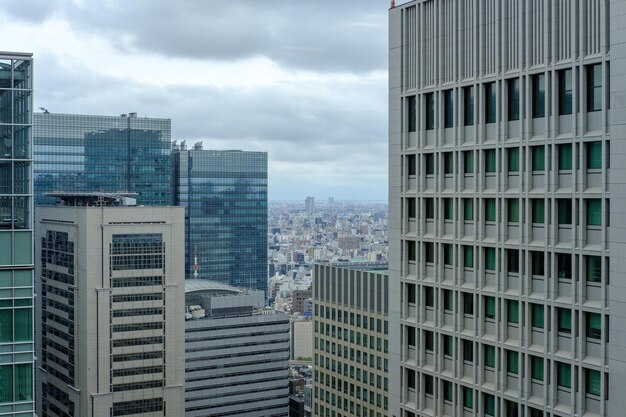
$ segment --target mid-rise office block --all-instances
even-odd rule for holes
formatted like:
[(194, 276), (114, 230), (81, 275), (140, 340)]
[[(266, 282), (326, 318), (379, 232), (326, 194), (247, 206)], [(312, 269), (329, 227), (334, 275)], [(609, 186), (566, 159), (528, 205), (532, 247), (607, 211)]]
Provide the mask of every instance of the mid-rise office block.
[(622, 416), (626, 407), (623, 391), (626, 381), (626, 334), (622, 329), (626, 315), (625, 200), (623, 157), (626, 152), (625, 106), (626, 41), (626, 4), (622, 1), (465, 0), (415, 0), (390, 10), (389, 114), (390, 204), (391, 368), (391, 414), (398, 417), (431, 416)]
[(181, 323), (184, 312), (183, 238), (184, 210), (176, 207), (120, 207), (127, 199), (104, 193), (90, 194), (74, 193), (62, 196), (63, 207), (37, 207), (36, 272), (38, 280), (37, 327), (37, 414), (43, 417), (182, 416), (184, 407), (184, 331)]
[(185, 278), (207, 279), (217, 281), (237, 287), (261, 290), (267, 293), (267, 152), (222, 151), (204, 150), (199, 144), (189, 151), (182, 144), (174, 148), (174, 186), (176, 194), (175, 204), (186, 208)]
[(55, 197), (45, 196), (46, 192), (63, 191), (90, 192), (98, 191), (109, 192), (136, 192), (138, 204), (163, 206), (172, 204), (173, 198), (171, 176), (171, 120), (137, 117), (136, 112), (117, 116), (104, 116), (46, 113), (34, 113), (34, 153), (35, 205), (52, 205), (56, 203)]
[(256, 417), (286, 417), (289, 411), (289, 319), (287, 314), (264, 309), (265, 293), (257, 290), (244, 292), (231, 286), (214, 281), (189, 279), (185, 283), (186, 288), (185, 357), (185, 417), (231, 416)]
[(32, 127), (33, 63), (32, 54), (0, 52), (0, 416), (23, 417), (33, 417), (33, 363), (34, 359), (33, 316), (33, 266), (32, 169)]
[(367, 270), (323, 264), (315, 264), (313, 274), (314, 338), (313, 416), (347, 416), (380, 417), (387, 416), (389, 391), (388, 380), (388, 341), (389, 281), (386, 272)]

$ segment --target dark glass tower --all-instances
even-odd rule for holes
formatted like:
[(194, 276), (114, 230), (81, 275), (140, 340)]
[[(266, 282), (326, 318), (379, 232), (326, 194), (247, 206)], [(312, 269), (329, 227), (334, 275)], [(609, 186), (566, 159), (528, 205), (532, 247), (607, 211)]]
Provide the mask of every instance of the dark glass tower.
[(32, 155), (30, 146), (32, 134), (32, 54), (0, 52), (0, 416), (33, 417), (33, 373), (34, 351), (33, 328), (33, 260), (32, 197)]
[(222, 151), (204, 150), (196, 146), (193, 150), (180, 149), (174, 150), (174, 177), (176, 193), (175, 204), (186, 207), (186, 251), (185, 268), (186, 278), (194, 278), (215, 280), (235, 286), (267, 291), (267, 152)]
[(170, 119), (138, 118), (132, 113), (127, 116), (100, 116), (44, 113), (35, 113), (34, 118), (34, 145), (35, 205), (50, 205), (56, 202), (55, 198), (45, 197), (44, 193), (51, 191), (102, 191), (111, 192), (126, 191), (138, 193), (137, 202), (144, 205), (171, 205), (173, 201), (171, 175), (171, 123)]

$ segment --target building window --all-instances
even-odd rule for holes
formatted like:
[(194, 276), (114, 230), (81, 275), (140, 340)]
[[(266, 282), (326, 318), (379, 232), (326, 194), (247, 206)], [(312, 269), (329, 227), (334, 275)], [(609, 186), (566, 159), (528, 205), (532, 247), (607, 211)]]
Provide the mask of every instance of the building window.
[(601, 340), (601, 324), (602, 318), (601, 314), (586, 312), (586, 337), (592, 339)]
[(434, 97), (434, 93), (426, 93), (425, 96), (425, 109), (426, 115), (425, 113), (426, 130), (433, 130), (435, 125), (435, 114)]
[(488, 271), (495, 271), (496, 267), (496, 252), (495, 248), (485, 248), (485, 269)]
[(454, 296), (452, 290), (443, 290), (443, 295), (444, 311), (453, 311), (454, 305)]
[(571, 254), (564, 254), (560, 253), (556, 255), (557, 259), (557, 274), (559, 279), (566, 279), (571, 280), (572, 276), (572, 258)]
[(473, 342), (469, 340), (463, 340), (463, 358), (464, 362), (467, 362), (472, 363), (473, 361)]
[(451, 382), (449, 381), (443, 381), (443, 389), (444, 401), (452, 403), (454, 398), (453, 393), (453, 386)]
[(485, 199), (485, 221), (488, 222), (495, 222), (496, 220), (496, 200), (492, 198), (488, 198), (490, 199)]
[(519, 78), (515, 78), (507, 81), (508, 95), (508, 121), (516, 121), (520, 119), (520, 107)]
[(587, 217), (586, 215), (587, 221), (587, 226), (601, 226), (602, 222), (602, 216), (601, 212), (602, 206), (600, 199), (586, 199)]
[(532, 327), (539, 329), (544, 329), (544, 306), (539, 304), (531, 304), (531, 319)]
[(453, 220), (454, 216), (454, 202), (452, 198), (445, 198), (444, 201), (444, 220)]
[(424, 154), (425, 166), (425, 175), (430, 176), (434, 175), (435, 171), (434, 154), (430, 153), (428, 154)]
[(467, 174), (473, 174), (474, 169), (473, 166), (474, 159), (473, 156), (474, 156), (472, 151), (465, 151), (463, 152), (464, 160), (464, 173)]
[(473, 391), (472, 389), (467, 387), (463, 387), (463, 402), (464, 408), (469, 409), (473, 409)]
[(531, 269), (532, 275), (537, 276), (541, 276), (545, 275), (544, 254), (543, 252), (533, 251), (531, 253)]
[(510, 273), (519, 273), (519, 254), (518, 250), (514, 249), (506, 249), (507, 263), (507, 272)]
[(486, 150), (484, 154), (485, 158), (485, 172), (490, 173), (495, 173), (496, 171), (496, 150), (494, 149), (488, 149), (490, 150)]
[(558, 225), (572, 225), (572, 201), (569, 199), (557, 199), (558, 215)]
[(496, 350), (494, 346), (489, 345), (485, 345), (484, 348), (484, 358), (485, 366), (488, 368), (495, 368), (496, 358)]
[(567, 389), (571, 388), (571, 366), (568, 364), (557, 362), (557, 383), (559, 387), (567, 388)]
[[(406, 287), (407, 295), (407, 299), (409, 304), (415, 304), (416, 302), (416, 298), (415, 291), (416, 293), (416, 288), (415, 284), (407, 284)], [(364, 328), (367, 328), (367, 319), (366, 316), (363, 322), (364, 326)]]
[(490, 394), (485, 393), (484, 396), (484, 409), (485, 415), (490, 416), (495, 416), (495, 396)]
[(520, 159), (519, 154), (519, 148), (515, 147), (517, 148), (511, 148), (507, 149), (507, 164), (508, 172), (511, 173), (518, 173), (520, 169), (519, 162)]
[(428, 221), (434, 219), (434, 211), (435, 213), (434, 206), (434, 199), (432, 198), (425, 198), (424, 201), (425, 217)]
[(433, 352), (434, 348), (434, 340), (433, 333), (429, 331), (425, 331), (424, 334), (424, 342), (425, 350), (429, 352)]
[(464, 252), (464, 267), (467, 268), (473, 268), (474, 266), (473, 251), (473, 246), (463, 246)]
[(559, 333), (571, 334), (572, 330), (572, 314), (570, 309), (562, 308), (558, 308), (558, 329)]
[(596, 370), (586, 369), (585, 371), (586, 389), (586, 393), (590, 395), (599, 396), (601, 395), (601, 372)]
[(572, 115), (572, 102), (573, 104), (572, 95), (572, 71), (573, 70), (569, 69), (559, 71), (558, 76), (559, 89), (558, 93), (559, 107), (559, 115)]
[(424, 375), (424, 380), (425, 394), (431, 396), (432, 396), (434, 392), (433, 381), (433, 377), (428, 375)]
[(485, 83), (485, 121), (487, 124), (491, 123), (495, 123), (496, 119), (496, 91), (495, 82)]
[(470, 126), (474, 125), (474, 86), (464, 87), (464, 126)]
[(410, 96), (407, 100), (407, 108), (408, 116), (407, 114), (408, 126), (408, 131), (411, 132), (415, 132), (416, 130), (416, 97), (414, 96)]
[(416, 176), (416, 156), (414, 155), (409, 155), (407, 158), (407, 164), (408, 174), (411, 178), (411, 176)]
[(517, 375), (519, 371), (519, 356), (518, 352), (514, 351), (507, 350), (507, 373)]
[(587, 111), (590, 112), (602, 110), (602, 68), (601, 64), (596, 64), (587, 66)]
[(588, 170), (598, 169), (602, 169), (602, 143), (599, 141), (593, 142), (586, 143), (587, 163), (586, 165)]
[(532, 215), (532, 224), (543, 224), (545, 221), (545, 203), (544, 199), (531, 199)]
[(452, 90), (444, 91), (444, 103), (445, 107), (444, 112), (444, 128), (450, 128), (454, 126), (454, 96)]
[(443, 337), (443, 345), (444, 355), (452, 358), (454, 349), (453, 344), (453, 339), (451, 336), (445, 335)]
[(414, 327), (408, 326), (406, 327), (407, 331), (407, 335), (408, 345), (412, 347), (416, 346), (416, 332)]
[(445, 244), (443, 245), (444, 257), (444, 265), (447, 266), (452, 266), (454, 263), (454, 257), (453, 248), (451, 244)]
[(545, 171), (545, 150), (544, 146), (535, 146), (531, 148), (532, 152), (532, 172)]
[(486, 297), (485, 298), (485, 306), (484, 304), (485, 312), (485, 317), (492, 320), (495, 319), (496, 311), (496, 302), (495, 297), (488, 296)]
[(545, 74), (537, 74), (532, 76), (532, 114), (533, 118), (538, 118), (545, 117)]
[(601, 257), (597, 256), (585, 256), (586, 270), (586, 281), (589, 283), (601, 283)]
[(412, 241), (408, 240), (410, 241), (406, 241), (407, 253), (407, 260), (410, 262), (415, 262), (416, 260), (416, 241)]
[(544, 379), (544, 363), (543, 359), (539, 357), (531, 356), (531, 378), (534, 380), (543, 381)]
[(424, 245), (425, 259), (426, 263), (430, 264), (434, 263), (434, 244), (430, 242), (425, 242)]
[(507, 300), (507, 316), (508, 324), (519, 324), (519, 302), (517, 301), (511, 300)]
[(464, 198), (463, 200), (464, 212), (464, 220), (467, 221), (472, 221), (473, 219), (473, 199), (471, 198)]
[(519, 199), (507, 199), (507, 212), (508, 222), (511, 223), (519, 223)]
[(415, 219), (416, 217), (416, 199), (414, 198), (408, 198), (407, 201), (407, 206), (408, 215), (409, 219)]
[(431, 287), (422, 287), (424, 288), (425, 302), (426, 307), (434, 307), (434, 289)]
[(444, 166), (444, 174), (449, 175), (453, 174), (454, 172), (454, 157), (452, 152), (447, 152), (443, 154)]
[(474, 309), (473, 294), (464, 293), (463, 296), (463, 306), (464, 314), (469, 315), (474, 315)]
[(572, 144), (562, 144), (558, 146), (558, 170), (572, 170), (573, 164), (572, 165), (573, 160), (572, 155)]

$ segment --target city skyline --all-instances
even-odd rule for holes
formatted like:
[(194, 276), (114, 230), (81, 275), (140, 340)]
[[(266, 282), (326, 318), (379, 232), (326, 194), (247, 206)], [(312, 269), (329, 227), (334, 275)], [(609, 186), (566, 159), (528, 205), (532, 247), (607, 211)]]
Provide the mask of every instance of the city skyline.
[[(90, 2), (72, 3), (34, 1), (29, 8), (16, 1), (8, 1), (0, 12), (0, 22), (13, 34), (10, 49), (32, 51), (44, 70), (35, 73), (37, 92), (34, 108), (44, 107), (52, 113), (71, 113), (117, 115), (130, 112), (146, 117), (172, 118), (172, 139), (195, 138), (204, 142), (205, 149), (267, 151), (269, 156), (269, 200), (299, 200), (309, 195), (362, 200), (381, 200), (387, 197), (386, 100), (387, 72), (386, 31), (387, 2), (339, 2), (293, 5), (277, 2), (259, 4), (248, 2), (178, 5), (175, 11), (165, 3), (148, 7), (110, 2), (105, 6), (95, 7)], [(161, 26), (160, 20), (164, 15), (177, 19)], [(140, 25), (127, 17), (139, 15), (143, 16)], [(239, 25), (224, 25), (235, 20)]]

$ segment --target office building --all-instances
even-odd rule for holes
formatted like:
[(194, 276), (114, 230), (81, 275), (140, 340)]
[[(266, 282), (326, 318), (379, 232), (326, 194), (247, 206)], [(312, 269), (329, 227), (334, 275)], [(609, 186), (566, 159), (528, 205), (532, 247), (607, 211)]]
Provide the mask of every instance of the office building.
[(310, 196), (307, 196), (305, 200), (305, 211), (308, 212), (313, 212), (315, 209), (315, 204), (314, 197)]
[(340, 236), (338, 239), (338, 247), (339, 249), (348, 250), (356, 250), (360, 248), (361, 240), (359, 236)]
[(189, 150), (182, 144), (174, 147), (174, 172), (175, 204), (186, 208), (185, 223), (186, 228), (185, 267), (186, 278), (214, 280), (237, 287), (261, 290), (267, 293), (267, 152), (221, 151), (203, 150), (200, 143)]
[(31, 140), (32, 136), (33, 63), (32, 54), (0, 52), (0, 263), (0, 416), (23, 417), (32, 417), (34, 408), (33, 397), (33, 364), (34, 360), (33, 315), (33, 291), (32, 160)]
[(376, 271), (346, 266), (333, 266), (329, 264), (315, 264), (313, 273), (314, 337), (313, 416), (330, 416), (334, 415), (372, 417), (387, 417), (389, 392), (388, 377), (388, 341), (389, 281), (386, 271)]
[(35, 205), (53, 205), (57, 201), (52, 197), (46, 197), (45, 193), (59, 191), (94, 192), (136, 192), (138, 204), (163, 206), (172, 204), (173, 199), (171, 175), (171, 120), (139, 117), (135, 112), (118, 116), (105, 116), (45, 113), (34, 113), (34, 149)]
[(417, 0), (389, 10), (389, 46), (390, 286), (391, 358), (390, 414), (397, 417), (432, 416), (623, 416), (625, 411), (626, 343), (623, 321), (626, 314), (625, 259), (626, 237), (622, 226), (626, 221), (624, 155), (626, 151), (626, 91), (625, 1), (487, 1)]
[(220, 282), (201, 279), (188, 279), (185, 283), (186, 288), (185, 357), (185, 417), (231, 416), (256, 417), (285, 417), (289, 411), (288, 395), (289, 371), (289, 315), (262, 308), (266, 302), (264, 292), (257, 290), (241, 290)]
[(37, 415), (52, 417), (86, 417), (182, 415), (184, 404), (184, 330), (182, 324), (184, 313), (183, 237), (184, 209), (175, 207), (148, 207), (124, 206), (133, 203), (133, 198), (107, 193), (56, 193), (63, 206), (37, 208), (36, 223), (37, 321)]
[(300, 286), (292, 290), (291, 295), (291, 312), (303, 314), (305, 311), (305, 307), (306, 303), (311, 297), (311, 287)]
[(291, 357), (290, 359), (298, 361), (311, 362), (313, 355), (313, 324), (311, 317), (295, 316), (291, 316), (290, 321), (290, 349)]

